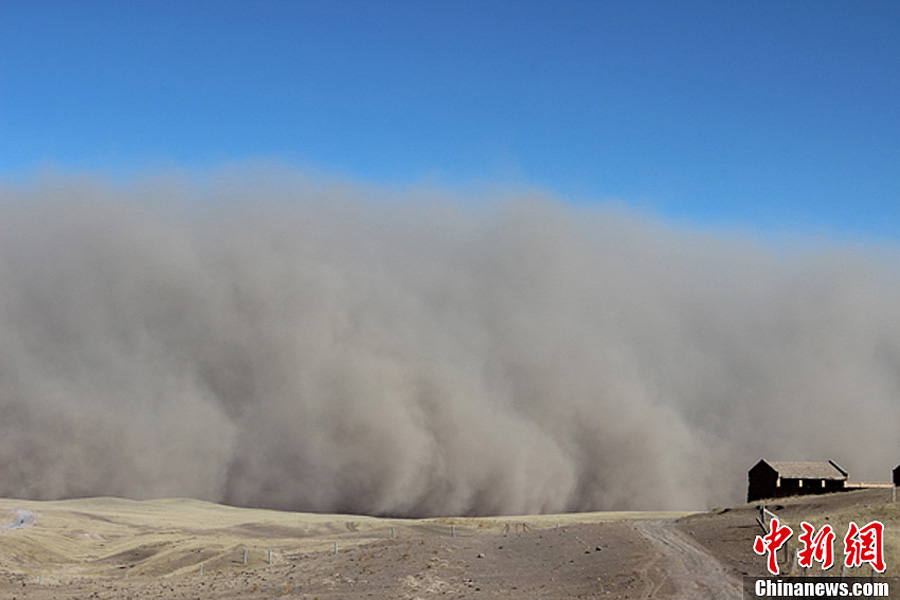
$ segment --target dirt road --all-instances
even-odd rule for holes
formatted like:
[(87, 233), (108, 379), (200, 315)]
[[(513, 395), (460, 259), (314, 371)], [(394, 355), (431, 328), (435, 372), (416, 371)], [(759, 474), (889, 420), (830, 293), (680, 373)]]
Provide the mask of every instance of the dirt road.
[(641, 573), (645, 588), (641, 597), (649, 599), (663, 597), (677, 599), (699, 599), (708, 598), (712, 600), (735, 598), (741, 598), (742, 590), (739, 582), (729, 574), (718, 560), (684, 533), (675, 527), (673, 521), (655, 520), (633, 521), (632, 527), (650, 543), (654, 551), (648, 554), (648, 563)]

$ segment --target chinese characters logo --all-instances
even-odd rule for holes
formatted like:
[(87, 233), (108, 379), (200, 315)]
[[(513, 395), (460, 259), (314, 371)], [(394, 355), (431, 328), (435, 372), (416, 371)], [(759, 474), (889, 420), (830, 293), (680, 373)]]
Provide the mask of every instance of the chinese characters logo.
[[(877, 572), (884, 573), (886, 566), (884, 559), (884, 525), (879, 521), (873, 521), (861, 527), (851, 521), (844, 539), (844, 565), (849, 568), (858, 567), (866, 563), (870, 564)], [(803, 520), (801, 524), (802, 533), (798, 537), (802, 547), (797, 553), (798, 563), (801, 567), (810, 568), (814, 562), (821, 563), (823, 571), (831, 568), (834, 563), (834, 543), (836, 536), (832, 525), (825, 525), (817, 532), (814, 526)], [(780, 571), (777, 561), (777, 551), (783, 547), (793, 535), (793, 531), (789, 526), (781, 524), (777, 517), (772, 517), (769, 529), (765, 536), (756, 536), (753, 548), (758, 555), (767, 555), (767, 569), (773, 575), (779, 575)]]

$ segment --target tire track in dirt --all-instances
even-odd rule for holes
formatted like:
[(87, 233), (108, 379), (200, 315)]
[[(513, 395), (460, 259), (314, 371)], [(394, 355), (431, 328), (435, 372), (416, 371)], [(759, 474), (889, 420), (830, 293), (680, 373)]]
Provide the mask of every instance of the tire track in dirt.
[(723, 599), (738, 599), (742, 597), (742, 589), (740, 584), (715, 557), (675, 527), (674, 522), (659, 520), (643, 520), (633, 522), (633, 528), (650, 543), (659, 556), (649, 563), (645, 572), (647, 586), (642, 597), (648, 599), (661, 597), (663, 584), (669, 584), (676, 589), (675, 595), (668, 597), (687, 600), (700, 599), (718, 600)]

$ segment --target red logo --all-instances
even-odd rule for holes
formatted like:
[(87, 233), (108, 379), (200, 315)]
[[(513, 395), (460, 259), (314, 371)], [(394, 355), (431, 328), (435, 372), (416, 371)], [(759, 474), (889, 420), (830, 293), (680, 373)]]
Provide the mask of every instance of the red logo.
[(844, 539), (845, 555), (845, 566), (850, 567), (860, 566), (864, 563), (869, 563), (877, 572), (884, 572), (886, 567), (884, 559), (883, 544), (884, 525), (879, 521), (872, 521), (860, 529), (856, 523), (851, 521), (846, 535)]
[(833, 543), (836, 536), (831, 525), (824, 525), (814, 537), (815, 528), (805, 521), (800, 524), (803, 532), (798, 538), (803, 545), (803, 549), (798, 552), (798, 562), (801, 567), (811, 568), (813, 561), (822, 563), (822, 569), (826, 570), (833, 566), (834, 560), (834, 554)]
[(792, 529), (788, 526), (780, 526), (778, 519), (773, 517), (770, 525), (769, 532), (764, 536), (756, 536), (754, 544), (754, 551), (760, 555), (768, 554), (767, 569), (774, 575), (779, 575), (779, 569), (775, 553), (782, 547), (793, 534)]
[[(851, 568), (868, 563), (878, 572), (884, 572), (886, 568), (884, 557), (884, 524), (879, 521), (873, 521), (862, 527), (851, 521), (844, 539), (844, 566)], [(823, 571), (828, 569), (834, 565), (834, 549), (835, 533), (832, 525), (824, 525), (817, 533), (814, 526), (805, 521), (800, 523), (803, 531), (798, 538), (803, 547), (797, 552), (798, 564), (804, 568), (811, 568), (814, 562), (821, 562)], [(772, 517), (767, 535), (755, 537), (753, 549), (758, 555), (767, 555), (767, 569), (773, 575), (779, 575), (776, 553), (793, 536), (793, 531), (788, 525), (781, 525), (777, 517)]]

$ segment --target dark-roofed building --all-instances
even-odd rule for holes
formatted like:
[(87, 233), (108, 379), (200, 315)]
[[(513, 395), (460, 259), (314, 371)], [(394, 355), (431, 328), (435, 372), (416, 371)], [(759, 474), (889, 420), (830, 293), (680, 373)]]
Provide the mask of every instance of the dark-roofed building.
[(847, 481), (848, 473), (832, 460), (824, 461), (769, 461), (762, 459), (747, 472), (749, 481), (747, 501), (751, 502), (764, 498), (776, 498), (792, 496), (835, 492), (844, 490)]

